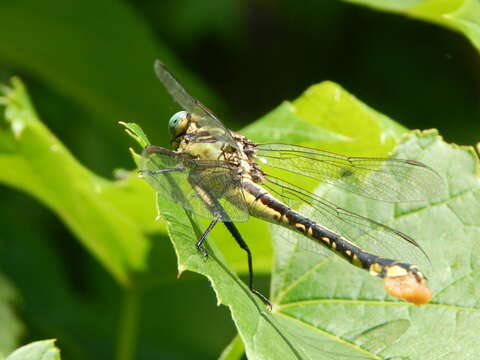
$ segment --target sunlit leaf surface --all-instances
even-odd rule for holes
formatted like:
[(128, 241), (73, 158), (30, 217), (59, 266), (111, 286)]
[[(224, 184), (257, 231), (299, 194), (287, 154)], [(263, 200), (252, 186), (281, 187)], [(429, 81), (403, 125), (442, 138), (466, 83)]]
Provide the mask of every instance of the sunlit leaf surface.
[[(419, 308), (392, 298), (384, 292), (381, 280), (370, 277), (334, 256), (319, 257), (298, 249), (284, 241), (285, 233), (277, 228), (273, 229), (276, 253), (276, 266), (273, 273), (272, 286), (273, 297), (282, 316), (299, 321), (302, 325), (315, 328), (318, 336), (334, 336), (340, 342), (345, 341), (384, 358), (399, 356), (415, 359), (455, 358), (461, 353), (463, 359), (473, 358), (479, 350), (476, 340), (480, 323), (478, 304), (479, 291), (477, 286), (479, 265), (480, 183), (478, 176), (478, 160), (472, 149), (463, 149), (446, 144), (433, 130), (424, 134), (416, 133), (409, 134), (395, 150), (394, 154), (399, 157), (420, 160), (430, 165), (440, 173), (448, 183), (448, 192), (434, 202), (404, 204), (378, 203), (325, 187), (320, 187), (317, 192), (326, 198), (409, 234), (417, 240), (429, 255), (432, 265), (428, 272), (433, 298), (430, 304)], [(360, 339), (373, 329), (377, 329), (376, 339), (387, 339), (400, 331), (386, 326), (380, 333), (380, 326), (402, 321), (402, 335), (395, 341), (388, 341), (382, 346)]]

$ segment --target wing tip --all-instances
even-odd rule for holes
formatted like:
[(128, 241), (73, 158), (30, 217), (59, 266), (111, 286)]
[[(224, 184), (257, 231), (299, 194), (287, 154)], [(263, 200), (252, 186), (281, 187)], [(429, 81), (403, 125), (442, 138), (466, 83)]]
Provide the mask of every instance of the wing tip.
[(165, 64), (161, 61), (158, 59), (157, 58), (154, 62), (154, 72), (158, 75), (156, 76), (161, 76), (164, 72), (168, 71)]

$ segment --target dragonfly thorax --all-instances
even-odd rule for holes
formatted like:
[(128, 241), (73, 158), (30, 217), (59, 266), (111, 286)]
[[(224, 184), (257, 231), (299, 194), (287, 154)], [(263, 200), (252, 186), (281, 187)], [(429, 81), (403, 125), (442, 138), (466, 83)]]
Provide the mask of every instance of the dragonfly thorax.
[(231, 153), (235, 150), (228, 147), (226, 147), (224, 143), (219, 140), (214, 131), (205, 128), (198, 125), (198, 123), (190, 117), (190, 118), (179, 134), (174, 139), (178, 146), (176, 150), (178, 152), (186, 153), (199, 160), (217, 160), (224, 159), (226, 155)]
[(224, 141), (224, 135), (216, 129), (210, 129), (199, 126), (197, 122), (192, 117), (188, 121), (188, 127), (174, 139), (178, 144), (176, 152), (185, 154), (189, 154), (192, 158), (203, 161), (217, 161), (230, 169), (232, 175), (240, 179), (248, 179), (256, 183), (261, 183), (263, 180), (263, 173), (255, 162), (255, 151), (252, 142), (246, 138), (238, 134), (232, 133), (236, 146), (234, 147)]

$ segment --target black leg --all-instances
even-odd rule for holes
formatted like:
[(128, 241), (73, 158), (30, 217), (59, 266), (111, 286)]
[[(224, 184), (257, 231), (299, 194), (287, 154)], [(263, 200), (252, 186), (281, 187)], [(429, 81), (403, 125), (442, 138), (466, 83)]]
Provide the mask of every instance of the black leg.
[(203, 247), (203, 243), (205, 240), (210, 231), (211, 231), (218, 221), (218, 219), (213, 219), (206, 230), (205, 231), (201, 236), (197, 242), (196, 245), (197, 250), (201, 252), (204, 257), (208, 257), (208, 253), (204, 246)]
[(151, 145), (147, 145), (144, 149), (144, 152), (152, 154), (152, 153), (161, 154), (172, 156), (179, 156), (177, 155), (179, 154), (172, 150), (163, 148), (163, 147)]
[(224, 222), (224, 224), (230, 232), (238, 244), (247, 254), (249, 274), (249, 289), (257, 296), (272, 310), (272, 306), (269, 300), (262, 294), (254, 288), (253, 283), (253, 274), (252, 255), (250, 250), (247, 244), (243, 239), (240, 234), (238, 230), (232, 222)]

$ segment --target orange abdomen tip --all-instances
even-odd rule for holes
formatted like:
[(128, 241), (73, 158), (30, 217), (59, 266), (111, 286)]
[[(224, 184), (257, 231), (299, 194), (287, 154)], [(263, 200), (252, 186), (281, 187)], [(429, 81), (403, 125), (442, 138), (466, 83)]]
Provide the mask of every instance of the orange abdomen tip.
[(423, 305), (429, 302), (432, 294), (424, 279), (419, 279), (409, 272), (407, 275), (386, 277), (384, 279), (384, 289), (391, 295), (403, 299), (416, 305)]

